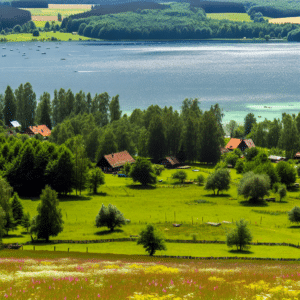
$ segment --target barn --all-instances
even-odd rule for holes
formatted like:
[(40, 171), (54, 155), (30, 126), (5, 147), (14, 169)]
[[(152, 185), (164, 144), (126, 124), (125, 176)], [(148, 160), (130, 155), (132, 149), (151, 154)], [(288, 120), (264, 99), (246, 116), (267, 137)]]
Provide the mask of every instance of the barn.
[(98, 167), (102, 169), (102, 171), (107, 173), (119, 171), (126, 163), (130, 163), (131, 164), (135, 162), (135, 161), (129, 153), (126, 150), (121, 152), (109, 154), (110, 155), (105, 155), (101, 158), (97, 164)]
[(51, 135), (51, 130), (45, 125), (39, 125), (37, 126), (29, 126), (24, 132), (24, 134), (28, 134), (30, 136), (35, 136), (36, 134), (40, 134), (42, 136), (46, 139), (47, 138)]
[(174, 156), (169, 156), (164, 158), (163, 158), (158, 161), (158, 164), (164, 165), (167, 168), (175, 168), (179, 166), (180, 166), (181, 162)]
[(229, 150), (233, 150), (237, 148), (241, 149), (241, 151), (244, 151), (245, 149), (255, 147), (255, 145), (252, 139), (243, 139), (231, 138), (229, 142), (228, 143), (225, 148), (227, 148)]

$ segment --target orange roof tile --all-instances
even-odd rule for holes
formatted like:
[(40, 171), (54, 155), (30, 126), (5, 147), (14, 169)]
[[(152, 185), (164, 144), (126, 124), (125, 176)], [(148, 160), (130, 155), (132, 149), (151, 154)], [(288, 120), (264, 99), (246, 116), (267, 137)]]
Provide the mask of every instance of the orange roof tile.
[(35, 134), (40, 134), (45, 137), (51, 135), (51, 130), (45, 125), (39, 125), (37, 126), (29, 126), (29, 129)]
[(125, 165), (125, 163), (134, 163), (135, 161), (127, 151), (121, 151), (123, 152), (109, 154), (104, 156), (105, 158), (112, 167), (113, 168), (119, 167)]
[(241, 139), (233, 138), (232, 137), (228, 143), (225, 148), (230, 149), (234, 149), (238, 148), (238, 147), (242, 141)]

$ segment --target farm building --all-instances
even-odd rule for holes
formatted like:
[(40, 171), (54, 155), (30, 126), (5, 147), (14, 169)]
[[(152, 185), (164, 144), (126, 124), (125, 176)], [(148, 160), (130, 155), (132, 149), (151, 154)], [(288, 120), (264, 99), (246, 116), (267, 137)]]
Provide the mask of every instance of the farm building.
[(268, 157), (271, 162), (277, 162), (286, 160), (286, 158), (284, 157), (272, 155), (271, 155)]
[(229, 152), (230, 150), (226, 148), (222, 147), (220, 147), (220, 150), (221, 154), (224, 154)]
[(174, 156), (171, 156), (163, 158), (158, 161), (158, 164), (164, 165), (167, 168), (175, 168), (179, 166), (180, 166), (181, 162), (175, 157)]
[(103, 172), (113, 172), (118, 171), (126, 164), (124, 163), (129, 163), (131, 164), (135, 162), (135, 161), (127, 151), (121, 151), (123, 152), (109, 154), (102, 157), (97, 164), (97, 166), (101, 168)]
[(241, 149), (241, 151), (244, 151), (245, 149), (255, 147), (255, 145), (252, 139), (243, 139), (231, 138), (229, 142), (228, 143), (225, 148), (227, 148), (229, 150), (233, 150), (237, 148)]
[(15, 121), (10, 121), (10, 124), (7, 126), (10, 128), (16, 128), (21, 127), (21, 125), (18, 121), (14, 120)]
[(51, 135), (51, 130), (45, 125), (40, 125), (36, 126), (29, 126), (24, 132), (24, 134), (28, 134), (29, 136), (33, 136), (37, 134), (39, 134), (45, 138), (46, 138)]

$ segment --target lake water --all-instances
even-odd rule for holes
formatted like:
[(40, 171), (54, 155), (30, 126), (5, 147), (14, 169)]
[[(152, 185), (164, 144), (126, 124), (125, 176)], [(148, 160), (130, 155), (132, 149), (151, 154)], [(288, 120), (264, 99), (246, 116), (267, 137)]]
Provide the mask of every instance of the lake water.
[(46, 90), (53, 96), (54, 89), (69, 88), (75, 93), (81, 90), (92, 94), (106, 92), (112, 97), (119, 93), (122, 112), (130, 113), (135, 108), (145, 109), (152, 104), (157, 104), (162, 107), (171, 106), (178, 111), (184, 98), (199, 98), (203, 110), (209, 109), (212, 104), (218, 103), (224, 110), (225, 116), (222, 121), (227, 122), (232, 119), (242, 123), (246, 113), (253, 112), (258, 120), (280, 118), (283, 112), (299, 114), (300, 108), (300, 43), (269, 43), (257, 44), (192, 41), (177, 41), (175, 42), (66, 42), (62, 43), (44, 42), (12, 43), (0, 44), (0, 93), (4, 93), (8, 84), (14, 89), (22, 83), (30, 82), (38, 97)]

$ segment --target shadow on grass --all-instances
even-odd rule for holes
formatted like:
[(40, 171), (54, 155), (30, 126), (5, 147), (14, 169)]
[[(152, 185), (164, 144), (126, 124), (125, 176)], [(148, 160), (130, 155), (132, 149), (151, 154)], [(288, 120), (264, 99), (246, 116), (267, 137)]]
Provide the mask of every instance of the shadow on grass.
[(262, 201), (257, 203), (249, 201), (240, 201), (239, 204), (246, 207), (267, 207), (268, 205), (269, 204), (265, 201)]
[(3, 238), (8, 239), (12, 238), (25, 237), (22, 235), (12, 234), (6, 235), (7, 234), (3, 235)]
[(105, 196), (109, 195), (105, 192), (96, 192), (98, 193), (93, 194), (95, 193), (88, 193), (88, 195), (92, 197), (95, 196)]
[(300, 225), (291, 225), (293, 226), (289, 226), (288, 228), (295, 229), (300, 229)]
[(125, 232), (121, 229), (116, 229), (113, 231), (108, 230), (100, 231), (99, 231), (94, 234), (100, 236), (107, 235), (114, 233), (121, 233)]
[(288, 186), (288, 192), (299, 192), (299, 188), (298, 188), (294, 186), (290, 186), (289, 188)]
[(214, 198), (220, 197), (223, 198), (221, 197), (227, 198), (232, 196), (229, 194), (221, 194), (217, 195), (216, 193), (216, 195), (212, 194), (204, 194), (206, 195), (202, 195), (207, 197)]
[(24, 235), (30, 235), (30, 233), (25, 231), (22, 231), (21, 234)]
[(154, 186), (149, 185), (145, 186), (141, 185), (128, 185), (125, 187), (131, 188), (129, 189), (140, 190), (152, 190), (157, 188)]
[(58, 197), (59, 201), (63, 202), (68, 201), (88, 201), (92, 199), (92, 197), (89, 197), (77, 195), (78, 196), (74, 195), (61, 195)]
[(229, 252), (233, 254), (253, 254), (254, 252), (247, 250), (230, 250)]
[(35, 197), (22, 197), (22, 200), (39, 201), (40, 199), (40, 197), (38, 196)]

